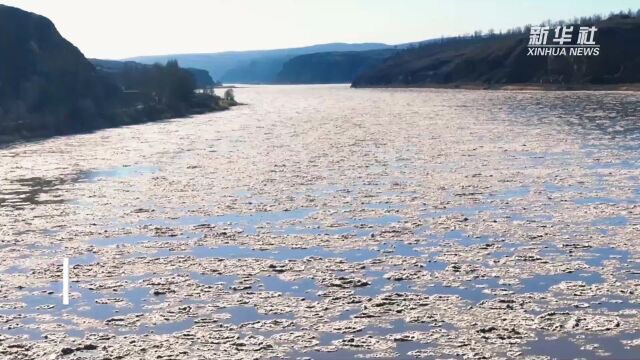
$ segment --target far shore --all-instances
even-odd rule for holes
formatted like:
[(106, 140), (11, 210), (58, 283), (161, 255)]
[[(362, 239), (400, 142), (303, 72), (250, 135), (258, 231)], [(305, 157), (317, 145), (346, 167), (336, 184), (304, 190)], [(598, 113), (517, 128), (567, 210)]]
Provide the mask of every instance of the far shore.
[(451, 84), (418, 84), (406, 85), (400, 84), (380, 85), (350, 86), (353, 88), (423, 88), (446, 89), (481, 90), (494, 90), (517, 91), (640, 91), (640, 83), (616, 84), (605, 84), (601, 85), (587, 84), (535, 84), (529, 83), (507, 84), (493, 84), (471, 83), (453, 83)]

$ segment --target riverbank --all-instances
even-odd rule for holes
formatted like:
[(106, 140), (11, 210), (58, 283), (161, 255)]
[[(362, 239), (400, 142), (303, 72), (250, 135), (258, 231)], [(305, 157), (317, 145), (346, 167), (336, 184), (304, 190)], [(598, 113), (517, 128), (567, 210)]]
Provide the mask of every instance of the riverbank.
[(350, 86), (355, 89), (378, 88), (382, 89), (387, 88), (420, 88), (443, 89), (485, 90), (527, 91), (640, 91), (640, 83), (596, 85), (590, 84), (534, 84), (530, 83), (508, 84), (494, 84), (472, 83), (454, 83), (450, 84), (421, 84), (403, 85), (399, 84), (385, 85)]
[(640, 52), (636, 46), (629, 46), (640, 41), (640, 14), (613, 14), (605, 19), (599, 17), (583, 18), (580, 23), (565, 23), (554, 25), (576, 28), (590, 26), (597, 31), (597, 44), (600, 55), (530, 55), (530, 27), (526, 26), (502, 33), (445, 38), (402, 50), (388, 57), (381, 63), (366, 69), (353, 80), (354, 87), (375, 86), (437, 87), (497, 88), (556, 90), (618, 90), (630, 84), (640, 84)]
[[(219, 98), (209, 106), (190, 109), (189, 113), (180, 115), (165, 112), (136, 109), (120, 109), (114, 117), (120, 117), (121, 120), (113, 120), (107, 123), (103, 122), (99, 122), (81, 129), (71, 129), (64, 131), (51, 132), (49, 128), (43, 129), (40, 132), (36, 129), (27, 129), (10, 133), (0, 134), (0, 149), (14, 146), (31, 142), (40, 141), (55, 137), (90, 133), (111, 128), (117, 128), (126, 126), (137, 125), (153, 122), (159, 122), (186, 116), (193, 116), (229, 110), (231, 107), (245, 105), (234, 100), (232, 101), (221, 98)], [(151, 118), (145, 117), (149, 114), (153, 114)]]

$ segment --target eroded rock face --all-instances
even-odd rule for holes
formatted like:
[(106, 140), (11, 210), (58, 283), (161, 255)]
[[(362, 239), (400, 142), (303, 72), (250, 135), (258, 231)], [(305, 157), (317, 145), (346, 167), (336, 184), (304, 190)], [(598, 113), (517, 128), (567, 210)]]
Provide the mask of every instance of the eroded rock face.
[[(556, 347), (575, 349), (576, 357), (627, 358), (637, 348), (640, 319), (638, 171), (634, 125), (638, 95), (618, 93), (534, 93), (403, 90), (352, 91), (341, 87), (273, 87), (237, 90), (250, 105), (222, 113), (45, 141), (0, 150), (0, 247), (0, 357), (21, 359), (212, 358), (245, 359), (279, 358), (380, 358), (552, 358)], [(71, 307), (61, 306), (59, 281), (63, 254), (71, 259)]]

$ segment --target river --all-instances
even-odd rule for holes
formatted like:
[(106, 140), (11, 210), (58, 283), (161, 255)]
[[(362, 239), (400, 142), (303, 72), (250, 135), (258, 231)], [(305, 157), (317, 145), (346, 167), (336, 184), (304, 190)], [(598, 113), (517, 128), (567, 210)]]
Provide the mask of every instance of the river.
[[(67, 358), (143, 357), (185, 358), (287, 358), (343, 359), (357, 356), (385, 358), (525, 358), (568, 357), (632, 359), (640, 352), (640, 152), (640, 94), (629, 92), (528, 92), (421, 89), (353, 89), (340, 85), (319, 86), (259, 86), (235, 88), (236, 98), (247, 104), (227, 111), (57, 138), (0, 149), (0, 325), (0, 355), (27, 359), (58, 355)], [(70, 258), (71, 304), (62, 305), (62, 258)]]

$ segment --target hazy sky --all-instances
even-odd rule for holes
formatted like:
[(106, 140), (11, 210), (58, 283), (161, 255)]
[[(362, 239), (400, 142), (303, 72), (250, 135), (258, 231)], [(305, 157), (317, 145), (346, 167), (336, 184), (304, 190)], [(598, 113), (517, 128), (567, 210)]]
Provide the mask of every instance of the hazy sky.
[(3, 4), (15, 6), (49, 17), (64, 36), (82, 50), (85, 56), (114, 59), (140, 55), (211, 52), (292, 47), (332, 42), (381, 42), (394, 44), (493, 28), (497, 30), (532, 23), (538, 23), (546, 19), (561, 19), (640, 7), (638, 0), (227, 0), (9, 0), (0, 0)]

